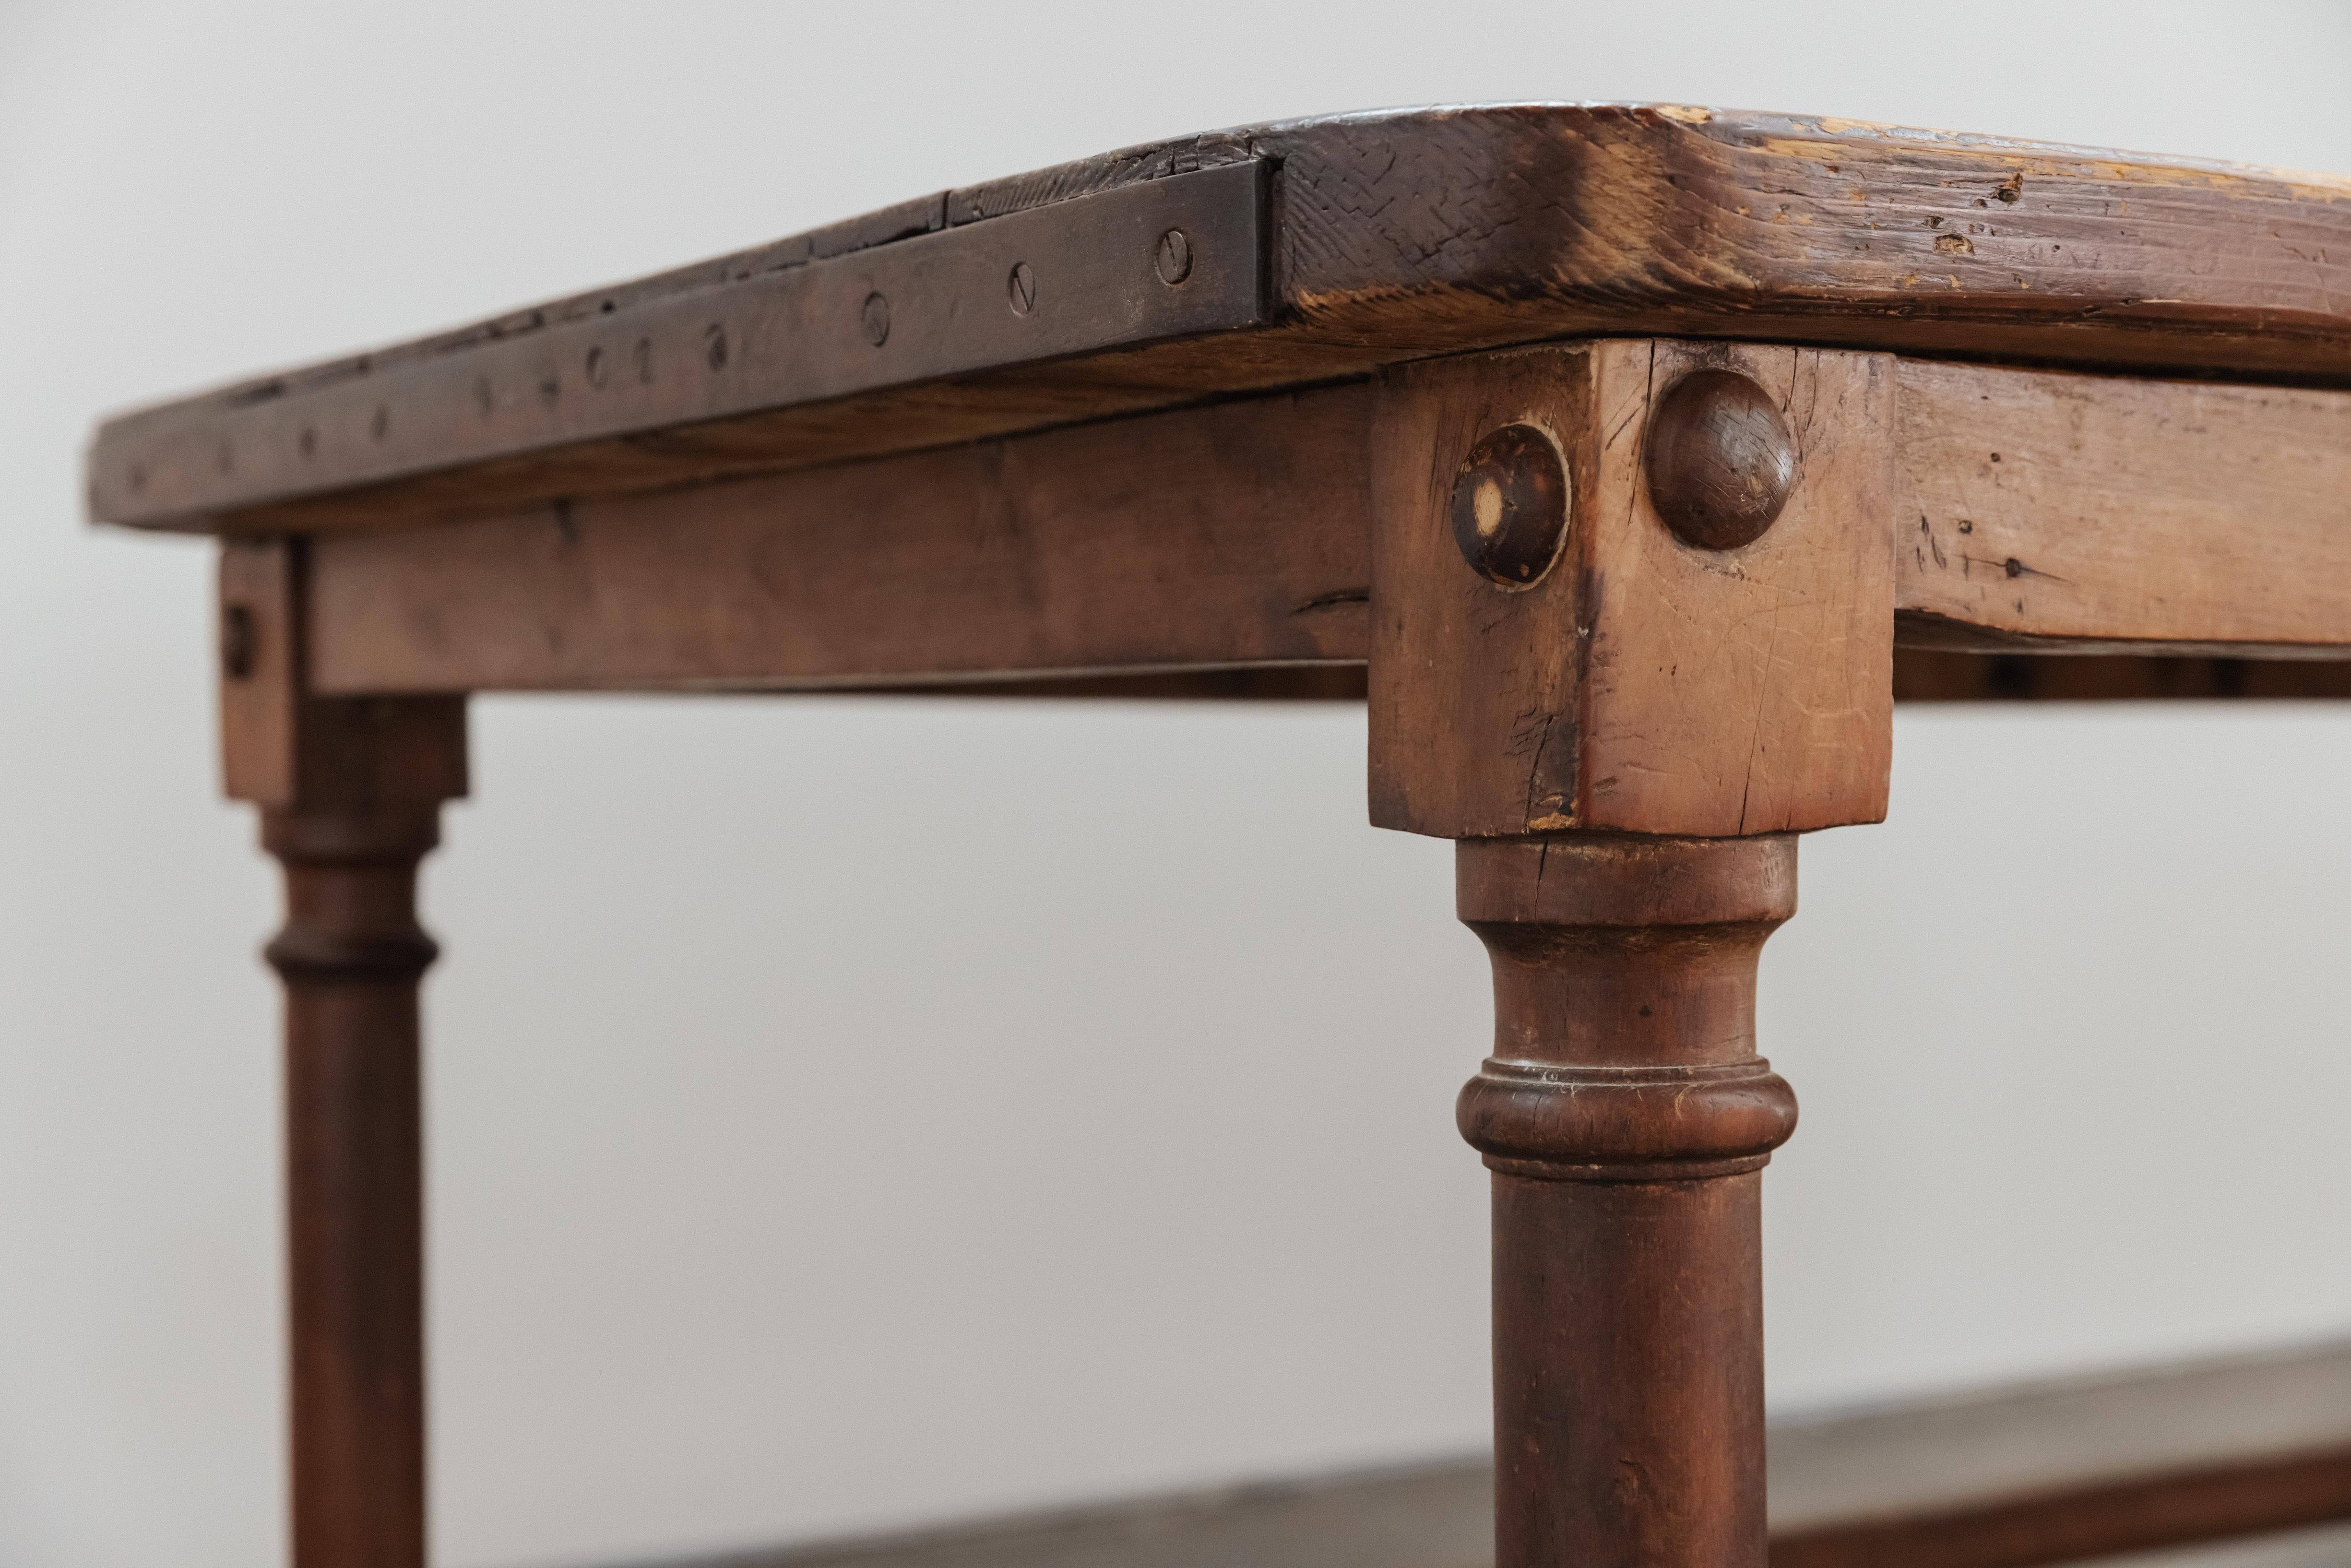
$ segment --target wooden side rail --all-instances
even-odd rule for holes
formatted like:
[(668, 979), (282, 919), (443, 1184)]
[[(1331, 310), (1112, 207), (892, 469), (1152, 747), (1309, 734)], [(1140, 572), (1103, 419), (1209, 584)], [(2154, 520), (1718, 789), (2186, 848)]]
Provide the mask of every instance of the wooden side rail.
[[(820, 687), (1361, 663), (1369, 653), (1372, 420), (1394, 399), (1393, 378), (1032, 434), (904, 456), (606, 500), (535, 506), (467, 522), (322, 535), (311, 543), (311, 678), (321, 694), (412, 694), (576, 687)], [(1891, 414), (1896, 639), (1914, 647), (2294, 657), (2351, 653), (2351, 393), (2132, 380), (1901, 360)], [(2240, 679), (2215, 667), (2177, 681), (2050, 673), (2032, 681), (1948, 664), (1939, 677), (1906, 681), (1911, 697), (2085, 695), (2225, 695)], [(2336, 690), (2335, 675), (2261, 675), (2245, 691)]]
[[(1913, 1402), (1874, 1412), (1773, 1423), (1769, 1471), (1772, 1568), (1867, 1563), (1873, 1568), (2017, 1568), (2351, 1518), (2351, 1344), (2310, 1351)], [(1228, 1489), (886, 1538), (738, 1553), (668, 1568), (1197, 1568), (1202, 1563), (1247, 1563), (1258, 1568), (1484, 1568), (1492, 1562), (1493, 1469), (1481, 1458), (1464, 1458), (1383, 1472)], [(2329, 1568), (2351, 1558), (2351, 1525), (2279, 1538), (2264, 1568)], [(2165, 1558), (2167, 1568), (2199, 1568), (2200, 1555)]]

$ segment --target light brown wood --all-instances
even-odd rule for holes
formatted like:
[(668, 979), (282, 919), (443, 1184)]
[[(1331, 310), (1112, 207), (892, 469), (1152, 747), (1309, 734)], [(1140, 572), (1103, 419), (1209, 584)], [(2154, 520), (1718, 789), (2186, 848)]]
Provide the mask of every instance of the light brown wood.
[[(119, 419), (100, 432), (89, 463), (94, 512), (114, 522), (236, 531), (340, 527), (836, 461), (1351, 374), (1420, 356), (1602, 333), (1738, 338), (2278, 379), (2351, 380), (2351, 187), (2322, 176), (1802, 117), (1653, 106), (1534, 105), (1339, 116), (1191, 137), (923, 198), (830, 229)], [(1136, 349), (1105, 329), (1095, 351), (1035, 363), (1017, 339), (997, 351), (914, 357), (898, 382), (874, 386), (828, 368), (874, 358), (853, 332), (860, 277), (904, 252), (1019, 220), (1085, 227), (1081, 201), (1250, 164), (1272, 171), (1265, 231), (1270, 290), (1260, 325)], [(938, 274), (904, 318), (1008, 323), (1000, 268)], [(790, 318), (795, 330), (714, 374), (670, 375), (666, 367), (705, 365), (709, 329)], [(616, 374), (643, 341), (665, 369), (647, 396), (621, 398)], [(774, 302), (803, 294), (829, 304), (802, 319)]]
[(2087, 642), (2134, 646), (2239, 648), (2277, 653), (2351, 647), (2351, 393), (2136, 380), (1907, 361), (1900, 365), (1899, 599), (1909, 643)]
[(299, 618), (296, 584), (298, 546), (282, 538), (223, 542), (219, 559), (216, 620), (223, 781), (228, 798), (274, 807), (292, 804), (296, 789), (295, 736), (302, 673), (298, 661)]
[(698, 490), (534, 509), (477, 523), (322, 538), (310, 547), (312, 682), (323, 693), (610, 686), (881, 684), (1029, 672), (1046, 674), (1360, 660), (1369, 580), (1364, 550), (1364, 389), (1342, 387), (879, 462), (721, 484)]
[[(1380, 398), (1374, 439), (1374, 638), (1370, 656), (1373, 821), (1378, 825), (1453, 838), (1583, 828), (1700, 836), (1782, 831), (1878, 820), (1884, 813), (1890, 747), (1892, 603), (1890, 517), (1892, 361), (1869, 354), (1634, 340), (1435, 362), (1393, 374)], [(1640, 463), (1649, 408), (1680, 376), (1706, 366), (1731, 370), (1758, 382), (1787, 413), (1801, 455), (1801, 476), (1779, 520), (1753, 544), (1722, 551), (1678, 539), (1652, 509)], [(1444, 518), (1461, 455), (1488, 431), (1515, 422), (1542, 427), (1561, 444), (1573, 479), (1573, 519), (1563, 557), (1541, 580), (1515, 591), (1468, 570)]]

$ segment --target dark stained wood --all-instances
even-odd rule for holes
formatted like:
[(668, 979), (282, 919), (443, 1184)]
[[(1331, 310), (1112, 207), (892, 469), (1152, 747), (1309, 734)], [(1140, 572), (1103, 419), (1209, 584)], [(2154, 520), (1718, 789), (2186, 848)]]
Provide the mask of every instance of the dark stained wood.
[(1896, 702), (2207, 700), (2336, 700), (2351, 697), (2351, 661), (2262, 660), (2231, 657), (1960, 653), (1928, 648), (1896, 648), (1894, 667), (1894, 691)]
[(423, 1568), (426, 1547), (422, 1188), (417, 983), (435, 951), (413, 919), (414, 866), (437, 839), (429, 809), (392, 815), (273, 810), (265, 820), (264, 844), (285, 867), (288, 918), (266, 954), (284, 981), (292, 1541), (295, 1568)]
[(1761, 538), (1781, 513), (1796, 482), (1801, 455), (1778, 401), (1752, 379), (1728, 369), (1709, 368), (1687, 372), (1658, 392), (1643, 446), (1643, 469), (1649, 500), (1663, 523), (1687, 543), (1713, 550), (1737, 549)]
[[(425, 1547), (417, 986), (434, 949), (415, 921), (414, 874), (465, 776), (463, 694), (481, 688), (758, 687), (1265, 693), (1340, 689), (1365, 664), (1374, 822), (1457, 839), (1458, 909), (1494, 960), (1497, 1044), (1458, 1102), (1459, 1127), (1493, 1170), (1498, 1568), (1764, 1568), (1758, 1173), (1795, 1124), (1793, 1095), (1753, 1050), (1756, 956), (1794, 906), (1794, 832), (1883, 816), (1894, 695), (1990, 696), (2019, 680), (2005, 656), (1961, 671), (1957, 650), (2080, 650), (2172, 659), (2029, 678), (2041, 693), (2257, 683), (2235, 657), (2351, 654), (2351, 186), (2338, 181), (1835, 122), (1673, 109), (1540, 106), (1322, 119), (1191, 141), (916, 202), (845, 227), (404, 347), (120, 418), (100, 431), (89, 462), (92, 513), (109, 522), (219, 532), (225, 772), (287, 870), (288, 920), (267, 954), (286, 984), (297, 1568), (421, 1568)], [(1992, 1568), (2351, 1511), (2351, 1439), (2156, 1458), (2137, 1469), (1876, 1499), (1868, 1512), (1781, 1514), (1780, 1568), (1874, 1563)], [(1896, 359), (1896, 353), (2032, 360), (2039, 370)]]
[[(861, 223), (117, 420), (101, 432), (90, 463), (94, 512), (118, 523), (246, 531), (326, 527), (680, 483), (729, 472), (835, 461), (1368, 371), (1405, 358), (1600, 332), (1731, 337), (2345, 384), (2351, 374), (2351, 189), (2325, 177), (1813, 119), (1656, 107), (1527, 106), (1336, 117), (1191, 138), (932, 197)], [(705, 378), (669, 380), (621, 419), (590, 392), (586, 338), (631, 352), (657, 328), (695, 337), (751, 310), (793, 272), (881, 267), (887, 251), (937, 242), (937, 230), (1076, 216), (1078, 198), (1175, 182), (1201, 170), (1259, 163), (1271, 168), (1267, 326), (1033, 365), (1010, 353), (997, 367), (866, 390), (810, 382), (797, 353), (822, 357), (814, 340), (771, 359), (756, 385), (734, 359), (735, 391), (714, 400)], [(487, 377), (494, 435), (452, 427), (388, 466), (377, 451), (455, 419)], [(1002, 311), (1003, 281), (962, 284), (956, 307)], [(231, 439), (224, 475), (221, 438), (262, 430), (266, 452)]]
[(263, 844), (284, 866), (287, 917), (266, 954), (283, 981), (292, 1534), (294, 1568), (422, 1568), (425, 1559), (425, 1455), (418, 985), (436, 949), (415, 921), (415, 867), (437, 841), (439, 805), (466, 790), (464, 700), (455, 696), (328, 698), (308, 695), (301, 607), (306, 562), (296, 546), (228, 544), (221, 572), (225, 767), (232, 793), (263, 805)]
[(1795, 841), (1792, 836), (1707, 840), (1562, 835), (1463, 841), (1457, 852), (1458, 911), (1493, 959), (1496, 1023), (1492, 1054), (1460, 1095), (1458, 1124), (1493, 1172), (1493, 1294), (1498, 1567), (1764, 1568), (1766, 1542), (1759, 1170), (1796, 1124), (1794, 1096), (1754, 1051), (1754, 975), (1762, 943), (1795, 909)]
[[(1244, 163), (1123, 188), (987, 225), (937, 233), (752, 277), (714, 298), (708, 291), (674, 295), (627, 314), (601, 314), (463, 354), (420, 357), (310, 387), (300, 396), (261, 396), (146, 433), (120, 475), (102, 463), (92, 473), (136, 509), (145, 497), (168, 494), (191, 511), (314, 494), (329, 474), (335, 487), (379, 484), (570, 442), (604, 440), (678, 423), (705, 423), (780, 403), (810, 403), (983, 370), (1113, 350), (1142, 342), (1255, 326), (1264, 316), (1263, 168)], [(1167, 235), (1186, 235), (1183, 273), (1167, 282), (1156, 260)]]
[[(1702, 836), (1802, 830), (1882, 818), (1890, 761), (1892, 361), (1873, 355), (1619, 339), (1589, 345), (1430, 361), (1391, 373), (1375, 403), (1373, 431), (1373, 606), (1370, 664), (1372, 818), (1376, 825), (1447, 837), (1507, 835), (1573, 827)], [(1737, 372), (1767, 392), (1801, 444), (1802, 472), (1775, 526), (1740, 549), (1719, 552), (1677, 539), (1654, 509), (1642, 459), (1654, 398), (1693, 371)], [(1559, 565), (1523, 588), (1490, 580), (1457, 549), (1451, 506), (1465, 455), (1508, 425), (1541, 430), (1564, 455), (1573, 518)]]
[(529, 510), (473, 524), (324, 537), (311, 545), (311, 682), (325, 694), (561, 687), (885, 685), (1028, 672), (1056, 675), (1361, 659), (1369, 578), (1364, 551), (1364, 388), (1090, 425), (1014, 441), (664, 494)]

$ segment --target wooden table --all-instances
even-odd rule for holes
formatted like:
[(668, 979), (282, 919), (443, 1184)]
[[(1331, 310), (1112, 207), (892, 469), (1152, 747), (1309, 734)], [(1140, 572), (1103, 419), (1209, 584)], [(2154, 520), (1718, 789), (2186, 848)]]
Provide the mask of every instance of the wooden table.
[(2351, 607), (2351, 183), (2312, 176), (1856, 124), (1672, 108), (1537, 106), (1331, 118), (1194, 138), (935, 195), (742, 254), (111, 421), (89, 454), (91, 511), (105, 522), (218, 534), (225, 770), (287, 871), (288, 921), (267, 952), (286, 983), (296, 1562), (305, 1568), (412, 1568), (424, 1558), (416, 992), (435, 949), (413, 918), (413, 872), (465, 780), (465, 696), (482, 690), (888, 688), (1368, 696), (1372, 821), (1458, 841), (1458, 909), (1494, 958), (1496, 1042), (1458, 1101), (1459, 1127), (1491, 1168), (1499, 1564), (1754, 1565), (1764, 1561), (1759, 1171), (1795, 1125), (1795, 1098), (1754, 1050), (1756, 955), (1796, 905), (1796, 834), (1883, 819), (1896, 699), (2345, 695)]

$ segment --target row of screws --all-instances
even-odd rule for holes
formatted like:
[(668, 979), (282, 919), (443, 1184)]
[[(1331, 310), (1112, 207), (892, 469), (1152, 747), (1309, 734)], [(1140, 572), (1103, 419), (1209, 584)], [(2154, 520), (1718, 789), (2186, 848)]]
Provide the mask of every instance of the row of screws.
[[(1193, 269), (1194, 258), (1190, 237), (1180, 228), (1169, 228), (1159, 237), (1155, 252), (1155, 270), (1164, 284), (1171, 287), (1186, 283)], [(1038, 283), (1032, 265), (1023, 260), (1013, 267), (1008, 277), (1008, 302), (1015, 317), (1028, 318), (1038, 305)], [(878, 349), (887, 342), (891, 329), (891, 305), (886, 297), (876, 290), (864, 297), (860, 320), (866, 341)], [(712, 371), (724, 371), (731, 355), (725, 327), (714, 322), (705, 330), (705, 357)], [(598, 344), (588, 349), (583, 364), (584, 378), (592, 388), (603, 389), (611, 378), (611, 367), (604, 347)], [(653, 378), (653, 344), (650, 339), (640, 339), (631, 357), (638, 381), (649, 384)], [(486, 375), (475, 382), (474, 397), (482, 417), (492, 417), (496, 406), (495, 389)], [(370, 434), (379, 444), (389, 437), (391, 415), (389, 407), (378, 405), (370, 422)], [(319, 440), (315, 427), (305, 426), (297, 440), (298, 454), (306, 462), (315, 456)], [(216, 451), (216, 465), (223, 475), (234, 471), (234, 451), (225, 441)], [(144, 465), (132, 465), (128, 476), (134, 494), (144, 490), (148, 476)], [(550, 376), (539, 384), (540, 399), (551, 405), (560, 395), (559, 384)]]

